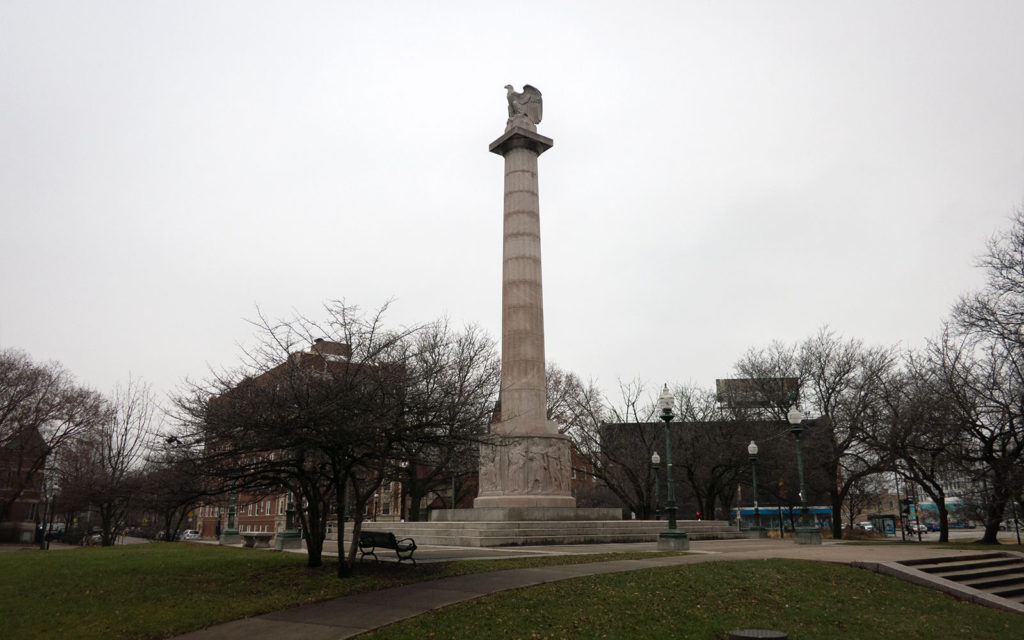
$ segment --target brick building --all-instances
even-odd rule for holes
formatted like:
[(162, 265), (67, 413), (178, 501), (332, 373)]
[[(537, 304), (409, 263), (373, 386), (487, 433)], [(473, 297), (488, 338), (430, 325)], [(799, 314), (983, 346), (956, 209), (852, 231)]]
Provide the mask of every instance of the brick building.
[[(30, 543), (34, 541), (37, 527), (43, 516), (43, 488), (44, 474), (42, 469), (26, 469), (29, 460), (38, 460), (46, 445), (38, 430), (33, 429), (24, 431), (7, 442), (0, 450), (0, 508), (9, 503), (9, 506), (0, 513), (0, 542), (17, 543)], [(14, 495), (18, 496), (9, 502)]]

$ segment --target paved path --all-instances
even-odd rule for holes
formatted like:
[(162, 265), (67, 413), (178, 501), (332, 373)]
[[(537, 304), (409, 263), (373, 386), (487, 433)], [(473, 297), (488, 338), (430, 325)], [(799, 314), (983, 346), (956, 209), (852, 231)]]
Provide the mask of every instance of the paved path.
[[(692, 555), (662, 557), (493, 572), (429, 581), (302, 606), (226, 623), (181, 636), (182, 640), (320, 640), (348, 638), (435, 609), (475, 599), (492, 593), (578, 577), (659, 567), (727, 560), (775, 558), (791, 558), (842, 563), (895, 561), (915, 558), (963, 555), (972, 552), (910, 545), (850, 545), (827, 541), (821, 545), (796, 545), (790, 540), (726, 540), (722, 541), (692, 541)], [(439, 561), (472, 557), (513, 557), (527, 555), (581, 554), (615, 552), (655, 551), (656, 543), (648, 543), (502, 548), (422, 547), (417, 550), (417, 561)]]

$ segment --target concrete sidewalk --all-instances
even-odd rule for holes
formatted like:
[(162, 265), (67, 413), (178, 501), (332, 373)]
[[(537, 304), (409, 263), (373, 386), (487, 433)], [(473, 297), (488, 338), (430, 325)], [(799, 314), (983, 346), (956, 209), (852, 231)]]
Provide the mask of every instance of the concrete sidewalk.
[[(796, 545), (790, 540), (721, 540), (691, 542), (692, 555), (661, 557), (483, 573), (424, 582), (306, 605), (218, 625), (178, 637), (190, 640), (322, 640), (347, 638), (433, 610), (503, 591), (585, 576), (714, 561), (773, 558), (789, 558), (842, 563), (863, 562), (882, 562), (930, 557), (966, 555), (968, 551), (891, 544), (855, 545), (827, 542), (821, 545)], [(656, 551), (656, 543), (635, 543), (541, 547), (492, 548), (425, 547), (417, 551), (417, 561), (439, 561), (472, 557), (520, 557), (524, 555), (550, 555)]]

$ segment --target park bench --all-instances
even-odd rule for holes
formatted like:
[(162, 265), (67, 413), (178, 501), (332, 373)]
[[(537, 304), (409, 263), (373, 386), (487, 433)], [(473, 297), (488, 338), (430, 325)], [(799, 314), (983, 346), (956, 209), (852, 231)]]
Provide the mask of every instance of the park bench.
[(380, 561), (375, 552), (375, 548), (390, 549), (395, 551), (399, 563), (405, 560), (410, 560), (415, 567), (416, 562), (412, 556), (417, 546), (412, 538), (397, 539), (393, 533), (389, 532), (363, 531), (359, 534), (360, 561), (367, 555), (372, 555), (376, 561)]
[(274, 534), (269, 532), (243, 532), (239, 534), (243, 541), (245, 547), (250, 548), (269, 548), (270, 540)]

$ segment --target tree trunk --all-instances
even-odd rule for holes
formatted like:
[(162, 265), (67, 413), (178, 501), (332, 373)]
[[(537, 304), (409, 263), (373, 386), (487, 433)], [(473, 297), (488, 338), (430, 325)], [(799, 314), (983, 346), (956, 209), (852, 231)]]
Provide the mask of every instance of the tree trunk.
[(842, 507), (845, 496), (842, 492), (838, 494), (832, 494), (832, 512), (831, 517), (832, 533), (833, 539), (842, 539), (843, 535), (842, 520)]
[[(347, 567), (348, 575), (352, 575), (354, 571), (354, 566), (356, 559), (356, 554), (358, 550), (358, 542), (363, 520), (364, 520), (361, 509), (355, 519), (353, 525), (353, 537), (348, 550), (347, 557), (343, 560)], [(339, 549), (339, 560), (343, 559)]]
[(407, 520), (411, 522), (416, 522), (420, 521), (422, 516), (421, 505), (423, 499), (428, 491), (428, 489), (425, 484), (414, 480), (410, 477), (408, 485), (410, 503)]
[[(336, 482), (336, 495), (339, 506), (338, 525), (338, 560), (337, 577), (340, 579), (352, 577), (352, 572), (351, 567), (346, 560), (345, 539), (345, 532), (343, 519), (348, 487), (346, 479), (342, 478)], [(358, 536), (355, 532), (353, 538), (357, 540)]]
[(321, 512), (319, 500), (310, 500), (307, 496), (308, 510), (303, 511), (301, 503), (293, 505), (302, 523), (306, 539), (307, 559), (307, 567), (314, 568), (322, 566), (322, 556), (323, 540), (319, 533), (323, 528), (322, 520), (324, 516)]
[(117, 517), (120, 511), (112, 505), (105, 505), (99, 507), (101, 526), (101, 546), (113, 546), (116, 542), (118, 519)]
[(1000, 524), (1007, 499), (1003, 491), (994, 492), (985, 509), (985, 528), (983, 536), (977, 543), (984, 544), (995, 545), (1000, 544), (997, 538)]

